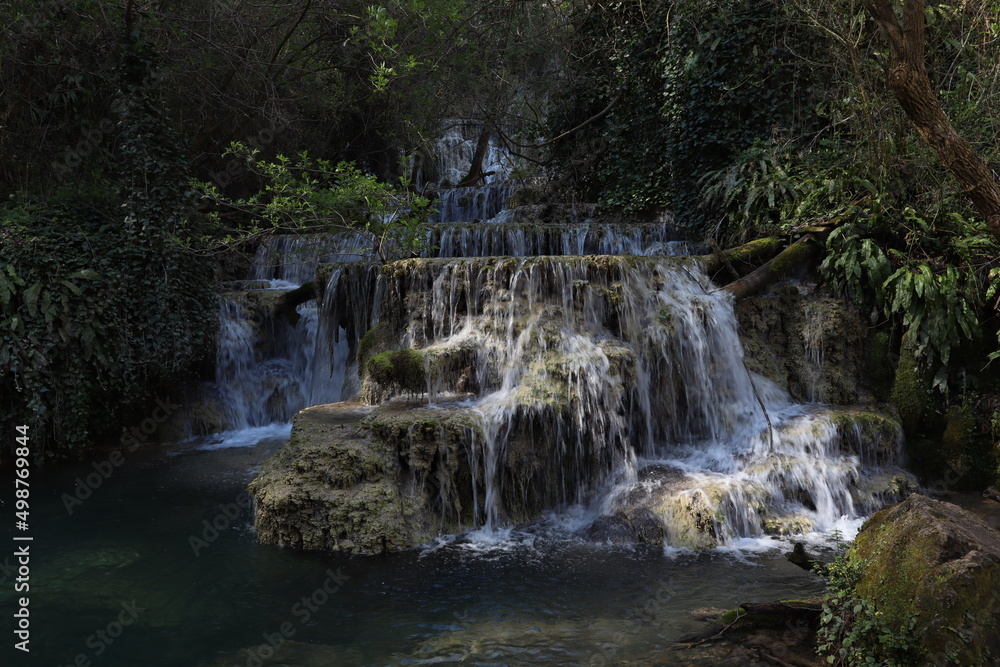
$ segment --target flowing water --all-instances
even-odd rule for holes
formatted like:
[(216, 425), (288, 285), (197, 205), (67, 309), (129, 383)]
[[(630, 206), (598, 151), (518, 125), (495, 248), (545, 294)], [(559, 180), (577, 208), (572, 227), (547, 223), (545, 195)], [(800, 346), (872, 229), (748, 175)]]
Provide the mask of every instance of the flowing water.
[[(701, 664), (752, 664), (735, 658), (676, 651), (673, 642), (702, 627), (688, 612), (699, 607), (731, 607), (744, 600), (807, 597), (820, 591), (819, 579), (787, 563), (779, 553), (791, 543), (766, 534), (791, 532), (821, 548), (834, 528), (851, 534), (864, 515), (893, 497), (880, 478), (901, 476), (899, 428), (815, 403), (797, 406), (777, 385), (746, 371), (732, 303), (715, 291), (696, 263), (679, 257), (692, 250), (672, 236), (668, 220), (626, 226), (601, 220), (592, 207), (565, 207), (556, 222), (539, 227), (540, 208), (504, 209), (513, 187), (502, 150), (491, 144), (485, 185), (442, 191), (440, 222), (430, 226), (426, 255), (392, 280), (367, 263), (355, 237), (275, 238), (260, 248), (250, 276), (221, 298), (216, 383), (205, 391), (220, 407), (220, 428), (166, 448), (129, 451), (121, 468), (91, 484), (92, 464), (63, 469), (34, 488), (35, 534), (32, 589), (33, 665), (72, 664), (79, 654), (96, 664), (222, 667), (226, 665), (629, 664)], [(246, 486), (259, 466), (289, 436), (291, 415), (306, 406), (356, 397), (362, 390), (353, 356), (358, 340), (372, 325), (396, 316), (403, 344), (425, 350), (428, 368), (427, 402), (469, 411), (475, 417), (464, 444), (473, 478), (471, 529), (406, 552), (376, 558), (297, 552), (257, 543)], [(543, 463), (539, 519), (517, 521), (517, 488), (506, 453), (525, 439), (554, 453)], [(466, 172), (475, 141), (456, 129), (442, 139), (440, 178), (454, 183)], [(653, 516), (667, 546), (618, 543), (609, 522)], [(320, 275), (323, 296), (281, 313), (281, 298)], [(110, 641), (94, 638), (118, 619), (123, 604), (142, 611)], [(476, 375), (474, 396), (456, 396), (455, 369), (468, 363)], [(811, 372), (822, 374), (821, 321), (807, 345)]]

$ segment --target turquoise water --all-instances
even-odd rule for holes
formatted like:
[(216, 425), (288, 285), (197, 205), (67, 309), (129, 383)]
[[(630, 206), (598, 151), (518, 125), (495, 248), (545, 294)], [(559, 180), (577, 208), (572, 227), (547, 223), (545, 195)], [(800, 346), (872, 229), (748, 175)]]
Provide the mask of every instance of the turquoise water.
[[(698, 607), (730, 607), (744, 600), (807, 596), (820, 591), (819, 579), (787, 563), (778, 551), (750, 556), (731, 553), (676, 554), (602, 546), (571, 539), (518, 533), (502, 544), (488, 545), (458, 538), (430, 548), (383, 557), (352, 557), (322, 553), (302, 553), (256, 543), (250, 510), (239, 507), (243, 490), (260, 461), (276, 445), (206, 451), (185, 443), (164, 450), (130, 452), (122, 465), (69, 514), (63, 496), (74, 491), (75, 479), (93, 471), (90, 463), (60, 469), (32, 471), (31, 656), (13, 650), (12, 630), (5, 630), (4, 665), (169, 666), (173, 667), (468, 664), (481, 665), (647, 663), (653, 653), (670, 665), (672, 641), (701, 627), (688, 613)], [(11, 578), (0, 589), (5, 629), (15, 607)], [(223, 529), (206, 532), (205, 521)]]

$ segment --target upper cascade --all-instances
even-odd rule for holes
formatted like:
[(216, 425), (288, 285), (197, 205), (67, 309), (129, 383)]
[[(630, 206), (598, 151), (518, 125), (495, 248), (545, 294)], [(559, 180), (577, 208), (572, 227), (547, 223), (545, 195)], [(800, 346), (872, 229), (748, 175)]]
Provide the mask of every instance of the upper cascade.
[(519, 185), (514, 178), (518, 168), (517, 159), (499, 142), (499, 136), (478, 123), (459, 120), (445, 122), (445, 129), (435, 145), (436, 163), (436, 181), (432, 184), (440, 203), (437, 220), (444, 223), (488, 220), (501, 212)]

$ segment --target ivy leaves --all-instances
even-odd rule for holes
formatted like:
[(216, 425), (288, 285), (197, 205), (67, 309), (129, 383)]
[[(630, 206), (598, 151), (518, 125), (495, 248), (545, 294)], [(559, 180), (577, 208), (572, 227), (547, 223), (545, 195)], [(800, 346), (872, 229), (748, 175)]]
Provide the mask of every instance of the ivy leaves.
[(153, 258), (151, 249), (131, 235), (124, 224), (108, 224), (110, 216), (121, 215), (121, 202), (80, 196), (64, 199), (55, 195), (43, 205), (26, 198), (13, 198), (0, 208), (0, 303), (0, 423), (31, 421), (39, 451), (51, 456), (84, 447), (122, 422), (111, 418), (143, 403), (154, 392), (164, 391), (161, 384), (188, 368), (200, 352), (207, 352), (214, 330), (215, 301), (210, 263), (176, 243), (167, 241)]

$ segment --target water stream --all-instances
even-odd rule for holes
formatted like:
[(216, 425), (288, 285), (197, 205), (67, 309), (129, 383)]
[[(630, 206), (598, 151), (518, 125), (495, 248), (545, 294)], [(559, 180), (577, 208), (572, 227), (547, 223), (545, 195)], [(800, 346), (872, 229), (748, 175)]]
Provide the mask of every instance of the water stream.
[[(662, 550), (619, 548), (516, 532), (502, 547), (462, 540), (390, 556), (360, 557), (294, 551), (257, 543), (243, 492), (256, 466), (279, 443), (271, 441), (255, 448), (199, 449), (197, 440), (161, 451), (150, 448), (130, 453), (120, 468), (69, 514), (61, 497), (94, 470), (90, 463), (63, 469), (35, 486), (32, 576), (32, 665), (69, 665), (81, 654), (95, 665), (161, 667), (253, 667), (283, 627), (289, 632), (274, 663), (307, 667), (444, 664), (569, 665), (643, 663), (652, 651), (663, 651), (666, 664), (718, 664), (671, 651), (672, 641), (701, 627), (688, 611), (705, 606), (731, 606), (741, 600), (807, 596), (818, 592), (819, 581), (773, 553), (741, 555), (725, 551), (664, 557)], [(115, 622), (125, 603), (143, 610), (111, 643), (103, 643), (95, 633)], [(0, 605), (12, 609), (12, 586), (0, 587)], [(314, 612), (301, 601), (315, 598)], [(317, 593), (325, 585), (335, 593)]]
[[(688, 612), (699, 607), (731, 607), (744, 600), (811, 596), (822, 582), (783, 560), (790, 541), (770, 534), (792, 532), (822, 549), (833, 529), (850, 533), (865, 515), (890, 498), (881, 478), (900, 474), (901, 435), (885, 423), (816, 403), (797, 405), (782, 388), (746, 370), (732, 303), (716, 292), (670, 229), (669, 220), (628, 225), (597, 219), (593, 207), (566, 207), (559, 221), (539, 227), (540, 209), (504, 209), (513, 188), (502, 150), (491, 145), (487, 180), (478, 187), (441, 190), (441, 220), (428, 228), (430, 249), (394, 281), (361, 260), (356, 237), (274, 238), (259, 250), (249, 280), (222, 296), (215, 385), (205, 390), (220, 405), (219, 433), (199, 433), (164, 450), (141, 448), (78, 505), (66, 505), (94, 466), (66, 467), (35, 489), (37, 606), (34, 664), (72, 664), (78, 654), (103, 665), (226, 667), (238, 665), (647, 664), (652, 654), (664, 664), (725, 664), (726, 655), (675, 652), (674, 641), (702, 627)], [(375, 557), (296, 551), (258, 544), (246, 488), (261, 462), (289, 438), (291, 415), (308, 406), (355, 397), (362, 391), (355, 356), (357, 341), (372, 325), (396, 316), (403, 344), (427, 352), (428, 387), (422, 401), (473, 415), (465, 434), (473, 497), (469, 528), (400, 554)], [(536, 478), (540, 513), (520, 522), (519, 485), (507, 454), (514, 448), (549, 447)], [(469, 166), (470, 137), (454, 129), (442, 139), (440, 178), (454, 183)], [(97, 644), (91, 635), (113, 622), (124, 604), (143, 609), (112, 643)], [(322, 297), (282, 311), (281, 298), (322, 275)], [(616, 538), (651, 517), (664, 539), (651, 545)], [(807, 340), (812, 373), (823, 372), (820, 333)], [(457, 394), (455, 369), (474, 370), (474, 394)]]

